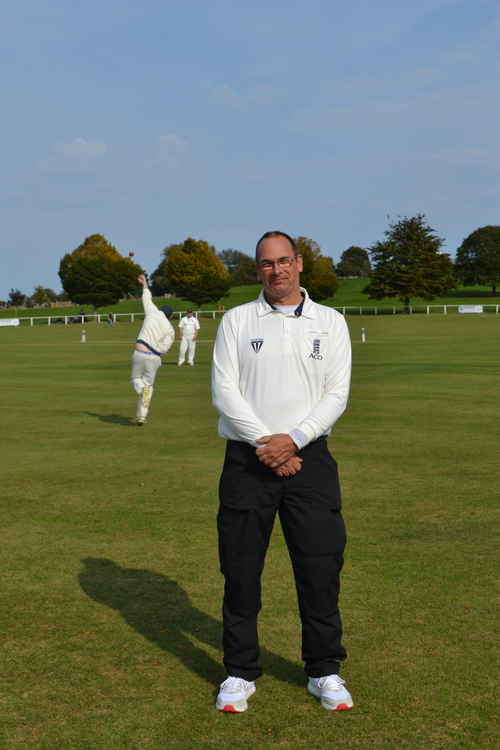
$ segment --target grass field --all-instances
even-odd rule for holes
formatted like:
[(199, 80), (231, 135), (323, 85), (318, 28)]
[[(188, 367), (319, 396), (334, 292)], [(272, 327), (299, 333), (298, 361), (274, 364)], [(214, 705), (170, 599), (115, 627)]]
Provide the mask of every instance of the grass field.
[[(386, 298), (382, 300), (371, 300), (362, 291), (367, 283), (367, 279), (341, 279), (335, 296), (322, 302), (332, 307), (362, 307), (370, 309), (376, 307), (380, 310), (392, 310), (395, 306), (399, 311), (403, 310), (403, 303), (393, 298)], [(498, 305), (500, 298), (491, 295), (491, 288), (484, 286), (460, 287), (445, 296), (430, 301), (419, 298), (412, 298), (411, 303), (417, 310), (429, 305), (448, 305), (471, 304)], [(12, 308), (0, 309), (0, 318), (11, 317), (45, 317), (49, 315), (59, 315), (66, 316), (77, 315), (81, 308), (91, 315), (96, 312), (90, 305), (76, 305), (69, 308), (50, 309), (46, 308), (18, 309)], [(201, 306), (201, 310), (214, 310), (222, 306), (227, 309), (254, 299), (260, 291), (260, 285), (251, 285), (232, 287), (226, 296), (217, 303), (207, 303)], [(142, 313), (141, 299), (124, 301), (96, 311), (104, 315), (109, 311), (116, 313)], [(181, 298), (172, 298), (167, 301), (175, 311), (184, 311), (190, 307), (196, 310), (198, 306)], [(165, 299), (157, 300), (160, 305), (165, 303)]]
[[(82, 345), (79, 327), (0, 328), (2, 408), (2, 648), (1, 748), (13, 749), (114, 750), (297, 748), (393, 749), (495, 748), (495, 606), (494, 573), (498, 566), (493, 527), (499, 491), (498, 430), (498, 386), (499, 316), (471, 316), (395, 316), (348, 319), (353, 339), (354, 363), (351, 403), (329, 442), (340, 468), (349, 541), (343, 578), (342, 607), (349, 658), (342, 671), (355, 700), (355, 710), (331, 715), (306, 693), (300, 657), (298, 617), (289, 562), (280, 529), (275, 529), (264, 576), (264, 605), (260, 620), (265, 673), (245, 715), (223, 715), (213, 709), (216, 687), (224, 676), (219, 642), (222, 581), (218, 568), (215, 526), (218, 475), (225, 445), (216, 436), (216, 418), (209, 401), (209, 370), (215, 322), (204, 322), (195, 368), (176, 368), (176, 343), (159, 374), (148, 425), (140, 429), (131, 425), (136, 400), (128, 381), (131, 347), (137, 325), (91, 326)], [(366, 327), (367, 343), (360, 343), (360, 326)]]

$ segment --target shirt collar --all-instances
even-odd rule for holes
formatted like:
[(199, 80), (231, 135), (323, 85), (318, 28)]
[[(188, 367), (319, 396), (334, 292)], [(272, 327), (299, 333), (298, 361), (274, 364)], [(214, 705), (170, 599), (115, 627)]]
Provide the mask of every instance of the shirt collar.
[[(295, 315), (298, 317), (315, 318), (316, 316), (315, 304), (309, 296), (306, 289), (302, 287), (300, 288), (303, 298), (295, 310)], [(258, 308), (257, 312), (260, 318), (273, 312), (276, 308), (270, 303), (266, 299), (264, 295), (264, 290), (262, 289), (256, 301)]]

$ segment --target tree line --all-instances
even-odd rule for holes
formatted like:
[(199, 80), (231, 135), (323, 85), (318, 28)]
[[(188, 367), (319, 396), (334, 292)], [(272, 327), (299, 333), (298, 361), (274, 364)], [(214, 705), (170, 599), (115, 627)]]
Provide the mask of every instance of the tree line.
[[(479, 228), (466, 237), (457, 251), (455, 261), (441, 251), (444, 241), (428, 224), (424, 213), (390, 222), (382, 240), (375, 242), (368, 250), (354, 245), (345, 250), (336, 266), (315, 241), (302, 235), (294, 239), (303, 259), (302, 283), (314, 300), (319, 301), (335, 296), (339, 277), (369, 278), (363, 290), (372, 300), (395, 296), (408, 307), (412, 296), (430, 300), (446, 293), (461, 283), (466, 285), (491, 285), (492, 295), (496, 295), (500, 272), (500, 226), (487, 226)], [(90, 304), (96, 308), (112, 305), (120, 299), (140, 294), (137, 275), (147, 272), (134, 261), (135, 252), (122, 255), (103, 235), (93, 234), (74, 250), (64, 255), (60, 262), (59, 273), (64, 293), (58, 296), (51, 290), (38, 285), (29, 299), (18, 290), (10, 289), (9, 302), (13, 305), (41, 305), (64, 298), (79, 304)], [(184, 242), (169, 245), (162, 250), (160, 263), (150, 276), (151, 290), (156, 297), (171, 293), (199, 305), (219, 301), (232, 286), (256, 283), (256, 260), (240, 250), (230, 248), (217, 252), (214, 246), (203, 240), (188, 237)]]
[(68, 295), (64, 292), (60, 293), (56, 293), (53, 289), (37, 285), (31, 295), (27, 295), (17, 288), (11, 288), (9, 293), (7, 302), (0, 301), (0, 306), (26, 307), (29, 308), (46, 306), (47, 307), (54, 303), (69, 300)]

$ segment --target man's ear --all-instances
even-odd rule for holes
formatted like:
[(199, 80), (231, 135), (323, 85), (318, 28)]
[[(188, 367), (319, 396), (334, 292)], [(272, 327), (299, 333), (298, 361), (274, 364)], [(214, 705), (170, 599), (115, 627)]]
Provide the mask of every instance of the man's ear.
[(296, 257), (297, 268), (299, 272), (299, 273), (303, 271), (303, 258), (302, 254), (298, 254)]

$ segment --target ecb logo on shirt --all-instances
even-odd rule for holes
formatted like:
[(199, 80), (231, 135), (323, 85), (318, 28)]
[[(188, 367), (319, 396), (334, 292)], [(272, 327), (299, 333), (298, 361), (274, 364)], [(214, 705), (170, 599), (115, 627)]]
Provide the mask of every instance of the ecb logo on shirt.
[(320, 360), (324, 359), (320, 352), (320, 339), (314, 339), (313, 342), (313, 350), (311, 354), (310, 353), (309, 358), (313, 358), (315, 360)]
[(251, 341), (251, 345), (255, 353), (259, 353), (262, 347), (263, 343), (263, 339), (258, 338), (260, 339), (252, 339)]

